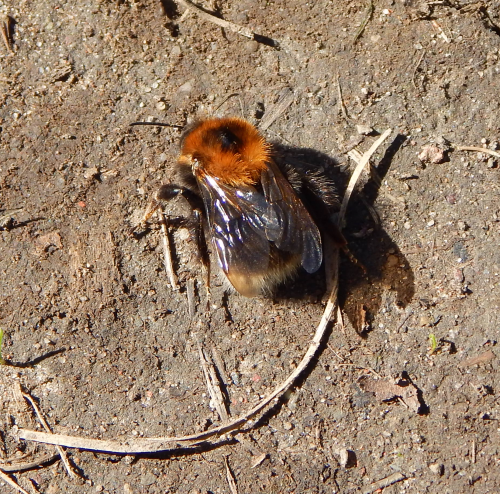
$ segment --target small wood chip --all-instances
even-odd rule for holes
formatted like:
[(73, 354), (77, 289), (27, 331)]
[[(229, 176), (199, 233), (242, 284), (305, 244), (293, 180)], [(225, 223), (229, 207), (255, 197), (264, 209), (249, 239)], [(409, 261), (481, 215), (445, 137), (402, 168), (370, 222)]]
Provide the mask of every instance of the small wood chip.
[(385, 478), (373, 483), (366, 487), (362, 490), (362, 494), (369, 494), (378, 490), (389, 486), (397, 482), (404, 480), (406, 477), (402, 473), (398, 472)]
[(268, 454), (267, 453), (263, 453), (255, 458), (252, 463), (251, 466), (252, 469), (255, 468), (263, 463), (263, 462), (268, 456)]

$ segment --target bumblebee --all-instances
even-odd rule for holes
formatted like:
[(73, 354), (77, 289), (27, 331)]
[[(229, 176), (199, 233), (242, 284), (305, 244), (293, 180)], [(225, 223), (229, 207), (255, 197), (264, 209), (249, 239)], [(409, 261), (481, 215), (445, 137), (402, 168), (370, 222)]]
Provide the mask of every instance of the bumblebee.
[[(330, 209), (337, 204), (333, 182), (315, 170), (299, 170), (288, 164), (278, 164), (273, 148), (252, 124), (240, 118), (210, 118), (196, 121), (186, 128), (181, 138), (181, 151), (178, 161), (179, 185), (164, 185), (158, 195), (159, 200), (169, 199), (179, 194), (200, 196), (203, 202), (208, 226), (208, 233), (220, 267), (231, 287), (246, 298), (270, 293), (278, 285), (294, 275), (300, 267), (310, 274), (320, 269), (323, 258), (322, 237), (310, 210), (313, 204), (322, 206), (322, 214), (316, 215), (315, 220), (329, 218)], [(332, 222), (333, 237), (339, 245), (346, 243)]]

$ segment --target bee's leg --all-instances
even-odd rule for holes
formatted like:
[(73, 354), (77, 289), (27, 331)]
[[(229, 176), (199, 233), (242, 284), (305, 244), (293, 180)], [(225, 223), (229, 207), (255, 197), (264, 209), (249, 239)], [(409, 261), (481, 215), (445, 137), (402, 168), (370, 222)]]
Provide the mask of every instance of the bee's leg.
[(156, 201), (168, 201), (176, 197), (180, 194), (182, 194), (188, 189), (172, 184), (163, 184), (158, 190), (156, 194)]
[(197, 244), (199, 258), (201, 262), (203, 280), (206, 288), (207, 299), (209, 302), (211, 296), (210, 289), (210, 266), (208, 249), (206, 239), (204, 232), (203, 218), (202, 213), (198, 208), (193, 211), (193, 216), (196, 220), (195, 228), (194, 231)]
[(143, 223), (147, 223), (151, 218), (155, 212), (162, 208), (162, 202), (164, 202), (172, 199), (183, 193), (185, 189), (181, 187), (175, 185), (169, 184), (165, 184), (160, 187), (156, 194), (154, 199), (150, 203), (142, 221)]

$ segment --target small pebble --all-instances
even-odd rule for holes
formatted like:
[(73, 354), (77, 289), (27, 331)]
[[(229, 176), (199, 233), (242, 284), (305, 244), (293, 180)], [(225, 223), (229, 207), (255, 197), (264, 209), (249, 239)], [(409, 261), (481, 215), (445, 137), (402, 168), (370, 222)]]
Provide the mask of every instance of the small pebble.
[(190, 80), (180, 86), (178, 89), (179, 92), (185, 92), (187, 93), (192, 91), (193, 87), (193, 82), (194, 81)]
[(343, 448), (338, 452), (340, 457), (339, 459), (339, 463), (341, 467), (345, 468), (347, 466), (349, 459), (349, 452), (347, 449)]
[(259, 48), (259, 44), (257, 41), (251, 40), (245, 43), (243, 48), (246, 53), (249, 54), (257, 52)]
[(369, 126), (365, 125), (356, 125), (356, 129), (359, 134), (362, 135), (369, 135), (373, 133), (373, 128)]
[(150, 472), (143, 474), (140, 479), (140, 481), (141, 485), (148, 486), (154, 484), (156, 481), (156, 476)]
[(442, 464), (436, 463), (434, 463), (429, 465), (429, 469), (432, 470), (430, 471), (436, 475), (442, 475), (444, 470), (444, 466)]
[(431, 322), (429, 316), (425, 315), (422, 315), (419, 320), (419, 325), (423, 327), (430, 326), (431, 324)]
[(438, 164), (443, 162), (445, 158), (444, 151), (435, 145), (428, 145), (423, 147), (421, 152), (418, 156), (421, 162), (427, 163)]

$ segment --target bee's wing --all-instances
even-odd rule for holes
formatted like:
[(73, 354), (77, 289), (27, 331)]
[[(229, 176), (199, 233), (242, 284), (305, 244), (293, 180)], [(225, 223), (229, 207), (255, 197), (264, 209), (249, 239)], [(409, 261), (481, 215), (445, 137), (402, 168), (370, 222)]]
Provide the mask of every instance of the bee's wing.
[(250, 277), (255, 272), (265, 271), (269, 263), (270, 250), (269, 237), (276, 234), (269, 232), (277, 222), (274, 213), (269, 207), (264, 196), (256, 191), (253, 187), (245, 187), (235, 188), (222, 183), (204, 172), (198, 172), (196, 176), (207, 213), (209, 225), (221, 268), (227, 275), (231, 270)]
[(272, 162), (261, 175), (263, 194), (251, 186), (233, 187), (222, 183), (199, 169), (196, 177), (201, 190), (207, 213), (210, 228), (218, 254), (220, 264), (226, 275), (231, 270), (251, 276), (253, 273), (265, 271), (269, 264), (270, 248), (269, 242), (273, 242), (279, 250), (300, 255), (302, 265), (307, 272), (313, 273), (320, 267), (322, 260), (321, 238), (318, 230), (304, 206), (278, 168)]
[(300, 254), (302, 267), (308, 272), (312, 273), (318, 270), (322, 262), (322, 254), (321, 237), (318, 229), (305, 207), (289, 183), (275, 164), (271, 162), (261, 175), (261, 181), (265, 198), (273, 212), (273, 216), (276, 217), (275, 224), (271, 232), (274, 236), (270, 238), (280, 250), (293, 253)]

